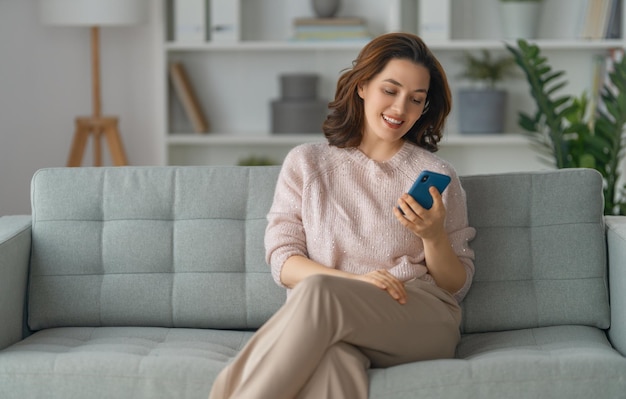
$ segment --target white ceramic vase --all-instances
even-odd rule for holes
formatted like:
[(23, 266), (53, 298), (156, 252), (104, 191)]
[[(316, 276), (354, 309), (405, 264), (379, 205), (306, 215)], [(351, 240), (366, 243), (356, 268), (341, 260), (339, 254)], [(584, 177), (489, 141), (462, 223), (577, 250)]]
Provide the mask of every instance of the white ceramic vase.
[(311, 0), (313, 8), (317, 17), (322, 18), (331, 18), (335, 16), (339, 9), (341, 1), (339, 0)]
[(519, 2), (500, 2), (500, 8), (501, 26), (504, 39), (516, 39), (520, 38), (527, 39), (532, 39), (536, 37), (538, 23), (542, 3), (533, 1), (521, 1)]

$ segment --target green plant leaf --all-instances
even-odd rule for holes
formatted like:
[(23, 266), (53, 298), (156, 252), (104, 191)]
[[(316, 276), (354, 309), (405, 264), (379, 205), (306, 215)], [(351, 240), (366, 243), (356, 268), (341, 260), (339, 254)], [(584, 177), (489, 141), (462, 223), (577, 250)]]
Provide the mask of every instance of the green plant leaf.
[(596, 161), (594, 156), (590, 154), (586, 153), (581, 156), (580, 159), (579, 163), (579, 167), (584, 168), (588, 168), (595, 169), (596, 167)]
[(558, 168), (569, 167), (584, 167), (597, 169), (604, 177), (605, 214), (615, 213), (626, 214), (626, 185), (618, 189), (617, 183), (620, 179), (620, 166), (622, 158), (626, 152), (625, 136), (626, 116), (626, 56), (613, 64), (613, 70), (608, 74), (610, 83), (603, 85), (600, 95), (598, 108), (588, 112), (590, 102), (585, 91), (578, 97), (557, 94), (568, 85), (564, 71), (553, 71), (547, 58), (542, 55), (538, 46), (519, 38), (517, 47), (506, 45), (517, 65), (522, 69), (529, 85), (529, 89), (537, 107), (535, 115), (519, 112), (518, 123), (543, 162), (552, 158), (552, 164)]

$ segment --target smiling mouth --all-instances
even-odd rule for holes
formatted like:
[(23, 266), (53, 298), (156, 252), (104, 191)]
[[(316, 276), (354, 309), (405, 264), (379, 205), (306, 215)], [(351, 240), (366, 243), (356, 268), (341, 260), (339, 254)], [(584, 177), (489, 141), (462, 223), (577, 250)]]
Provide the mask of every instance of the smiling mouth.
[(390, 124), (397, 126), (398, 126), (402, 125), (403, 121), (392, 118), (385, 115), (382, 115), (383, 119)]

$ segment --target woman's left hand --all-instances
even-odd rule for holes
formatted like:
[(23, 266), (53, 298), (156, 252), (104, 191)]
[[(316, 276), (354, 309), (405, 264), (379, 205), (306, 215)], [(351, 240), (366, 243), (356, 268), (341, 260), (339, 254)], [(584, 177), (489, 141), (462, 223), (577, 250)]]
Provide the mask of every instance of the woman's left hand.
[(430, 187), (429, 192), (433, 199), (433, 206), (429, 209), (425, 209), (412, 197), (407, 193), (403, 194), (398, 200), (398, 204), (404, 213), (404, 215), (394, 206), (394, 214), (401, 224), (405, 226), (416, 235), (424, 240), (435, 239), (445, 233), (444, 226), (446, 211), (441, 195), (436, 187)]

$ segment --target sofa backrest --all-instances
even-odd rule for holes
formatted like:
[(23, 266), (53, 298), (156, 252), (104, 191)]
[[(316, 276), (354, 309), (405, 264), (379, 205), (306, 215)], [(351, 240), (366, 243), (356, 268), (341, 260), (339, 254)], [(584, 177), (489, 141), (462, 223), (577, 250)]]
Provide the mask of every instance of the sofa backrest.
[(128, 325), (173, 327), (246, 329), (259, 327), (285, 300), (285, 291), (274, 283), (265, 262), (263, 240), (267, 212), (272, 200), (278, 167), (132, 167), (112, 168), (62, 168), (37, 171), (32, 182), (33, 237), (29, 297), (29, 327), (34, 330), (58, 326), (111, 326)]
[(565, 324), (589, 325), (604, 328), (609, 326), (610, 316), (608, 298), (605, 236), (603, 210), (602, 177), (597, 171), (589, 169), (566, 169), (554, 171), (463, 177), (462, 182), (467, 194), (470, 224), (477, 229), (477, 235), (471, 244), (475, 252), (475, 275), (472, 288), (463, 302), (464, 313), (463, 332), (477, 332), (538, 327)]
[[(285, 291), (274, 283), (264, 259), (263, 235), (279, 167), (205, 167), (58, 168), (38, 171), (32, 181), (33, 230), (29, 299), (29, 325), (33, 330), (61, 326), (102, 326), (135, 325), (199, 328), (250, 329), (259, 327), (285, 300)], [(607, 328), (609, 320), (603, 219), (602, 178), (593, 170), (563, 170), (559, 171), (461, 177), (467, 194), (470, 224), (478, 229), (472, 245), (476, 253), (474, 284), (464, 302), (463, 331), (474, 332), (534, 327), (558, 324), (584, 324)]]

